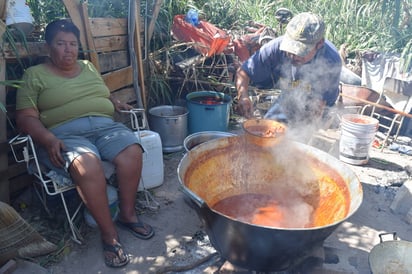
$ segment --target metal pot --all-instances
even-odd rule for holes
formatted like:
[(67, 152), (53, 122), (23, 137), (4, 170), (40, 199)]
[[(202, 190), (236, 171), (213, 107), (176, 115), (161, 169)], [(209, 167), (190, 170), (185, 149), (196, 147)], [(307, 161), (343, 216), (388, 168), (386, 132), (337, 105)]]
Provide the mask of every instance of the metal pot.
[(201, 132), (197, 132), (189, 135), (184, 139), (184, 143), (183, 144), (186, 151), (188, 151), (192, 149), (196, 146), (202, 143), (212, 140), (220, 138), (236, 136), (236, 134), (227, 132), (217, 131), (203, 131)]
[[(369, 263), (371, 270), (373, 274), (380, 274), (403, 273), (411, 273), (412, 267), (412, 243), (407, 241), (398, 240), (396, 234), (397, 233), (383, 233), (379, 235), (380, 239), (380, 243), (373, 247), (369, 255)], [(393, 234), (393, 240), (383, 241), (383, 236), (389, 234)]]
[[(334, 231), (337, 226), (353, 214), (359, 207), (362, 201), (362, 188), (355, 174), (344, 164), (337, 159), (322, 151), (300, 143), (284, 141), (272, 147), (261, 146), (248, 142), (244, 134), (234, 137), (217, 139), (198, 145), (183, 156), (177, 170), (182, 190), (195, 205), (198, 214), (205, 224), (206, 231), (212, 244), (222, 257), (237, 266), (256, 271), (281, 271), (290, 268), (305, 253), (317, 246), (323, 245), (323, 241)], [(215, 209), (215, 206), (225, 199), (248, 194), (282, 196), (299, 198), (312, 207), (311, 216), (304, 216), (298, 212), (284, 217), (294, 221), (310, 219), (312, 224), (300, 226), (289, 225), (289, 227), (261, 225), (234, 217)]]
[(187, 126), (187, 121), (188, 111), (185, 107), (179, 106), (165, 105), (149, 108), (149, 122), (151, 130), (152, 130), (160, 134), (162, 145), (162, 150), (167, 153), (171, 152), (175, 152), (179, 151), (183, 149), (183, 142), (188, 133)]

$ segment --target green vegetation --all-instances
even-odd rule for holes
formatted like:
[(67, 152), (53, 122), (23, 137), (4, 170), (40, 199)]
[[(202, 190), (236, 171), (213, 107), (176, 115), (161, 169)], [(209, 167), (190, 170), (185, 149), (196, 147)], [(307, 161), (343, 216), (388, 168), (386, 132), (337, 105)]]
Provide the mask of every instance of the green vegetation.
[(199, 10), (200, 16), (219, 27), (228, 30), (237, 29), (245, 25), (251, 20), (271, 27), (278, 28), (278, 24), (273, 13), (279, 8), (288, 8), (295, 14), (305, 11), (310, 11), (321, 15), (327, 24), (326, 37), (339, 47), (342, 43), (347, 45), (349, 52), (373, 50), (383, 52), (401, 53), (412, 38), (412, 0), (379, 0), (375, 1), (367, 0), (320, 0), (316, 1), (302, 0), (280, 0), (276, 1), (268, 0), (200, 0), (196, 1), (190, 0), (168, 0), (163, 6), (163, 13), (171, 14), (165, 17), (159, 16), (159, 26), (169, 26), (172, 15), (186, 13), (188, 9), (193, 7)]
[[(311, 11), (321, 15), (327, 24), (326, 37), (338, 47), (345, 44), (349, 59), (354, 59), (359, 53), (367, 51), (376, 51), (400, 54), (404, 70), (410, 70), (412, 66), (412, 0), (320, 0), (316, 1), (304, 0), (171, 0), (164, 0), (156, 21), (154, 33), (150, 43), (146, 46), (145, 63), (148, 73), (146, 80), (149, 98), (149, 105), (171, 103), (175, 95), (170, 86), (170, 75), (174, 72), (171, 63), (172, 56), (180, 47), (176, 47), (176, 41), (172, 40), (170, 33), (173, 17), (178, 14), (184, 14), (191, 8), (197, 9), (201, 18), (232, 34), (242, 32), (250, 21), (257, 22), (272, 27), (282, 34), (283, 29), (274, 16), (276, 10), (280, 8), (287, 8), (294, 14), (305, 11)], [(41, 38), (42, 30), (47, 23), (57, 18), (68, 17), (62, 1), (50, 0), (27, 0), (36, 22), (36, 30)], [(87, 0), (89, 17), (127, 17), (129, 1), (119, 0)], [(142, 0), (140, 8), (141, 14), (145, 19), (146, 23), (150, 21), (155, 0)]]
[[(245, 26), (248, 26), (250, 21), (259, 23), (276, 29), (281, 36), (285, 28), (275, 19), (275, 12), (280, 8), (287, 8), (294, 14), (306, 11), (310, 11), (321, 15), (327, 24), (326, 37), (338, 47), (345, 45), (349, 62), (356, 63), (356, 59), (362, 52), (373, 51), (400, 54), (404, 71), (410, 71), (412, 63), (412, 0), (319, 0), (315, 1), (305, 0), (212, 0), (168, 0), (163, 3), (156, 25), (154, 36), (150, 44), (151, 58), (163, 58), (151, 62), (169, 64), (172, 56), (165, 54), (157, 54), (158, 51), (166, 54), (175, 43), (169, 35), (171, 27), (173, 16), (179, 14), (185, 14), (191, 7), (199, 11), (199, 17), (227, 31), (232, 35), (244, 32)], [(166, 66), (161, 71), (165, 82), (169, 73), (164, 71), (171, 68)], [(146, 12), (146, 3), (142, 3), (142, 11), (150, 15), (150, 10)]]

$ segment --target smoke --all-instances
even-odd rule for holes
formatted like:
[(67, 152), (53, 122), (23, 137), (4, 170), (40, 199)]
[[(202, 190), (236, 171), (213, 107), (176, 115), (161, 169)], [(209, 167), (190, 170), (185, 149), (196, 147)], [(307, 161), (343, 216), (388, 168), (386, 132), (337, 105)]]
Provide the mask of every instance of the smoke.
[(295, 142), (292, 142), (286, 137), (283, 142), (278, 145), (270, 149), (274, 160), (273, 165), (277, 166), (280, 174), (273, 183), (273, 195), (281, 205), (288, 209), (287, 210), (289, 217), (284, 225), (288, 227), (306, 227), (311, 225), (313, 211), (317, 208), (320, 198), (320, 180), (319, 175), (315, 172), (314, 163), (314, 159), (302, 150), (297, 148)]
[[(286, 115), (288, 127), (288, 138), (305, 143), (321, 128), (328, 127), (328, 124), (333, 118), (330, 113), (330, 107), (335, 103), (338, 93), (338, 87), (333, 86), (339, 81), (341, 67), (332, 66), (322, 58), (315, 58), (308, 63), (299, 66), (295, 66), (290, 62), (285, 63), (280, 70), (281, 74), (277, 86), (283, 91), (275, 104), (281, 105), (275, 110)], [(276, 112), (271, 115), (269, 114), (267, 118), (272, 118), (276, 119)], [(323, 107), (325, 98), (327, 106)]]

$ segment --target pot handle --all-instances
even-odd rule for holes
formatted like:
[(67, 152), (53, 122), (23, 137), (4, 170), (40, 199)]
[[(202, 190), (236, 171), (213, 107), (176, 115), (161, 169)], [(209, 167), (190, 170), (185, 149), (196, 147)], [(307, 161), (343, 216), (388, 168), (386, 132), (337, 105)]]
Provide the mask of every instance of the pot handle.
[(381, 244), (383, 241), (383, 236), (392, 234), (393, 236), (393, 240), (397, 240), (398, 239), (397, 237), (397, 233), (395, 232), (390, 233), (390, 232), (388, 233), (383, 233), (379, 234), (380, 242)]
[(196, 204), (199, 208), (207, 207), (207, 205), (203, 199), (202, 199), (192, 191), (185, 187), (182, 187), (182, 191), (192, 199)]
[(167, 121), (174, 121), (176, 123), (178, 120), (178, 118), (172, 117), (165, 117), (163, 118)]

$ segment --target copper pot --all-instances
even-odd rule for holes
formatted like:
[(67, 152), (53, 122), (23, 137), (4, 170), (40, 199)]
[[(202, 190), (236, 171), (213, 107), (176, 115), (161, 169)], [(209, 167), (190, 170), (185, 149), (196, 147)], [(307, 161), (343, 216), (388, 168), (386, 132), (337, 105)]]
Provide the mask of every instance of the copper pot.
[(275, 145), (282, 141), (284, 138), (286, 130), (286, 125), (282, 123), (278, 122), (274, 120), (264, 119), (250, 119), (243, 122), (242, 127), (245, 133), (248, 142), (260, 146), (270, 147)]
[[(196, 211), (203, 222), (212, 244), (222, 257), (237, 266), (257, 271), (282, 271), (292, 266), (302, 254), (315, 246), (323, 245), (323, 241), (335, 230), (338, 225), (355, 213), (362, 201), (362, 189), (359, 181), (351, 169), (337, 159), (322, 151), (300, 143), (283, 141), (282, 145), (266, 146), (259, 146), (250, 143), (245, 135), (217, 139), (199, 145), (184, 155), (178, 167), (178, 175), (183, 192), (195, 205)], [(288, 199), (292, 208), (302, 203), (310, 211), (299, 212), (299, 207), (291, 214), (282, 215), (285, 222), (273, 225), (262, 224), (231, 215), (216, 208), (221, 202), (231, 198), (250, 195), (272, 196), (280, 201), (282, 197)], [(302, 219), (306, 222), (299, 223)]]

